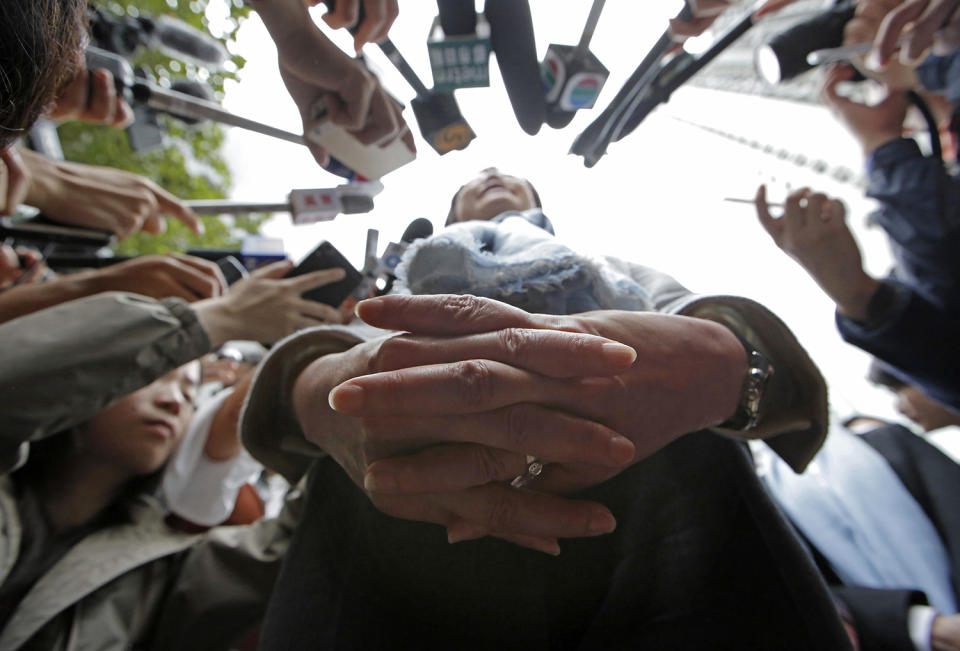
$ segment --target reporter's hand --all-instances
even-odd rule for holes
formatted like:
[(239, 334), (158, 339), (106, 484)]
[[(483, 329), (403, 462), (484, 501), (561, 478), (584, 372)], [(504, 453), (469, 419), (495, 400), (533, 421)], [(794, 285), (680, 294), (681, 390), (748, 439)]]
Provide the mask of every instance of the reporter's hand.
[(866, 319), (868, 303), (879, 283), (864, 271), (860, 250), (845, 221), (846, 212), (842, 203), (806, 189), (797, 190), (788, 197), (782, 218), (772, 218), (767, 205), (765, 187), (761, 185), (756, 196), (757, 213), (762, 226), (773, 239), (777, 246), (801, 265), (836, 304), (840, 312), (853, 320), (862, 321)]
[(127, 126), (134, 120), (133, 109), (117, 94), (113, 76), (107, 69), (88, 70), (80, 66), (71, 82), (62, 89), (56, 99), (56, 103), (48, 115), (52, 119), (58, 121), (78, 120), (109, 125), (118, 128)]
[[(855, 6), (855, 15), (844, 27), (843, 45), (848, 46), (874, 42), (882, 23), (889, 12), (901, 4), (901, 0), (859, 0)], [(876, 57), (868, 55), (852, 57), (852, 62), (866, 76), (884, 84), (889, 88), (900, 90), (909, 90), (917, 85), (918, 81), (914, 70), (917, 64), (909, 65), (896, 61), (890, 61), (881, 65)]]
[(187, 205), (149, 179), (126, 171), (65, 161), (54, 161), (34, 152), (23, 152), (24, 160), (30, 170), (32, 179), (26, 202), (40, 209), (50, 218), (62, 223), (107, 231), (115, 234), (121, 239), (140, 231), (159, 235), (166, 230), (165, 215), (181, 221), (197, 235), (204, 233), (202, 223)]
[(226, 294), (220, 298), (203, 301), (193, 306), (215, 347), (231, 339), (251, 340), (266, 343), (272, 343), (298, 330), (317, 325), (341, 322), (341, 315), (337, 309), (318, 302), (302, 298), (301, 293), (340, 280), (344, 277), (344, 269), (325, 269), (290, 278), (282, 277), (294, 267), (290, 261), (282, 261), (259, 268), (232, 286)]
[(30, 185), (30, 174), (17, 148), (13, 146), (9, 146), (0, 153), (0, 215), (12, 215), (20, 204), (25, 201)]
[[(314, 127), (316, 107), (321, 101), (327, 110), (326, 119), (345, 128), (363, 144), (385, 146), (400, 138), (415, 152), (412, 135), (402, 117), (400, 106), (386, 94), (378, 82), (360, 62), (349, 57), (327, 38), (312, 20), (302, 0), (257, 0), (251, 4), (257, 9), (277, 46), (279, 66), (283, 81), (300, 112), (305, 135)], [(325, 166), (330, 158), (324, 147), (308, 141), (307, 145), (320, 165)]]
[(934, 620), (931, 635), (931, 646), (934, 651), (960, 651), (960, 615), (956, 614), (952, 615), (937, 615)]
[(847, 129), (859, 142), (866, 156), (882, 145), (901, 137), (907, 109), (907, 99), (905, 92), (889, 89), (885, 99), (872, 107), (839, 95), (837, 91), (838, 84), (851, 79), (855, 71), (850, 65), (833, 65), (829, 69), (822, 83), (820, 93), (821, 99)]
[(960, 12), (956, 12), (960, 4), (960, 0), (907, 0), (891, 10), (882, 21), (875, 38), (871, 57), (880, 65), (885, 65), (893, 59), (895, 54), (899, 51), (899, 62), (909, 65), (918, 65), (932, 48), (935, 53), (942, 55), (949, 54), (960, 45)]
[(5, 244), (0, 243), (0, 290), (4, 289), (13, 285), (33, 282), (44, 270), (39, 254), (35, 251), (22, 248), (15, 249)]
[[(365, 16), (363, 22), (357, 25), (354, 41), (355, 51), (359, 52), (364, 44), (372, 42), (378, 42), (386, 38), (389, 30), (399, 13), (398, 0), (362, 0), (362, 4)], [(337, 0), (334, 10), (327, 12), (322, 19), (332, 28), (336, 29), (352, 27), (358, 23), (361, 0), (342, 0)], [(315, 6), (324, 0), (306, 0), (308, 5)]]
[(189, 302), (220, 296), (226, 291), (226, 283), (220, 270), (215, 263), (197, 257), (179, 254), (141, 256), (98, 270), (84, 273), (90, 274), (98, 291), (124, 291), (160, 299), (170, 297), (181, 298)]

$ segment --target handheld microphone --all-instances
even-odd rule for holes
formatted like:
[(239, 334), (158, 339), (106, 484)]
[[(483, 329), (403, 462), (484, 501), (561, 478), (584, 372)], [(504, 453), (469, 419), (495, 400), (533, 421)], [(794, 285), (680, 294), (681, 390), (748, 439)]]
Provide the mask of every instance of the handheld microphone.
[(389, 243), (379, 261), (378, 276), (385, 276), (386, 280), (385, 287), (378, 293), (383, 294), (389, 293), (396, 279), (395, 270), (401, 259), (403, 254), (411, 244), (417, 240), (429, 237), (433, 234), (434, 229), (432, 224), (427, 218), (417, 218), (411, 222), (402, 234), (400, 243)]
[(536, 49), (532, 19), (528, 0), (486, 0), (484, 13), (491, 29), (491, 47), (495, 54), (510, 101), (521, 128), (530, 135), (535, 135), (545, 121), (547, 112)]
[(475, 34), (477, 18), (474, 0), (437, 0), (440, 23), (445, 35), (450, 36)]

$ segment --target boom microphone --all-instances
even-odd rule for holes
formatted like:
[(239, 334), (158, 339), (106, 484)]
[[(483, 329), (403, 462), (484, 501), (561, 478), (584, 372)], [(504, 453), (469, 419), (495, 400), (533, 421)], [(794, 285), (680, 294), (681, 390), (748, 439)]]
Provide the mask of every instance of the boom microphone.
[(182, 21), (169, 16), (160, 16), (140, 19), (145, 31), (149, 34), (152, 45), (165, 50), (175, 58), (186, 58), (199, 65), (220, 67), (228, 57), (228, 53), (220, 41)]
[(546, 118), (546, 105), (537, 54), (531, 13), (528, 0), (486, 0), (484, 13), (491, 28), (491, 47), (495, 54), (510, 101), (521, 128), (530, 135), (536, 135)]
[(437, 0), (439, 17), (442, 30), (446, 36), (469, 35), (476, 33), (477, 15), (475, 9), (475, 4), (473, 0)]

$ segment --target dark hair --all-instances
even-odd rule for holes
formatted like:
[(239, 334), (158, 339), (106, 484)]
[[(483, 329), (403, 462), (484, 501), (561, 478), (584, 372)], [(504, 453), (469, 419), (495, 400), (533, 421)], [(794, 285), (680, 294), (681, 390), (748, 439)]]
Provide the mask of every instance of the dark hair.
[(0, 149), (5, 148), (34, 123), (53, 101), (64, 83), (72, 78), (76, 71), (85, 37), (86, 0), (1, 0), (0, 5)]
[[(455, 208), (457, 199), (465, 186), (461, 186), (453, 196), (451, 202), (447, 217), (444, 225), (448, 226), (456, 222), (455, 213)], [(542, 205), (540, 197), (536, 189), (530, 181), (525, 180), (531, 191), (534, 200), (536, 208), (542, 208)]]

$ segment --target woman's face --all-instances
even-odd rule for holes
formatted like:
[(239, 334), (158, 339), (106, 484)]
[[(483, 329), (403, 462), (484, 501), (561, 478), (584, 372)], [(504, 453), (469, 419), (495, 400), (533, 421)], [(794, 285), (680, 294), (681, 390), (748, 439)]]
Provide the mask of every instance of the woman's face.
[(135, 476), (149, 474), (159, 469), (166, 461), (184, 435), (192, 417), (200, 373), (199, 363), (192, 362), (163, 376), (151, 384), (123, 398), (104, 409), (91, 419), (84, 429), (82, 437), (84, 451)]
[(496, 168), (489, 168), (462, 187), (458, 194), (454, 209), (457, 221), (480, 220), (489, 220), (506, 211), (516, 210), (520, 211), (535, 208), (536, 204), (530, 183), (525, 179), (500, 173)]

